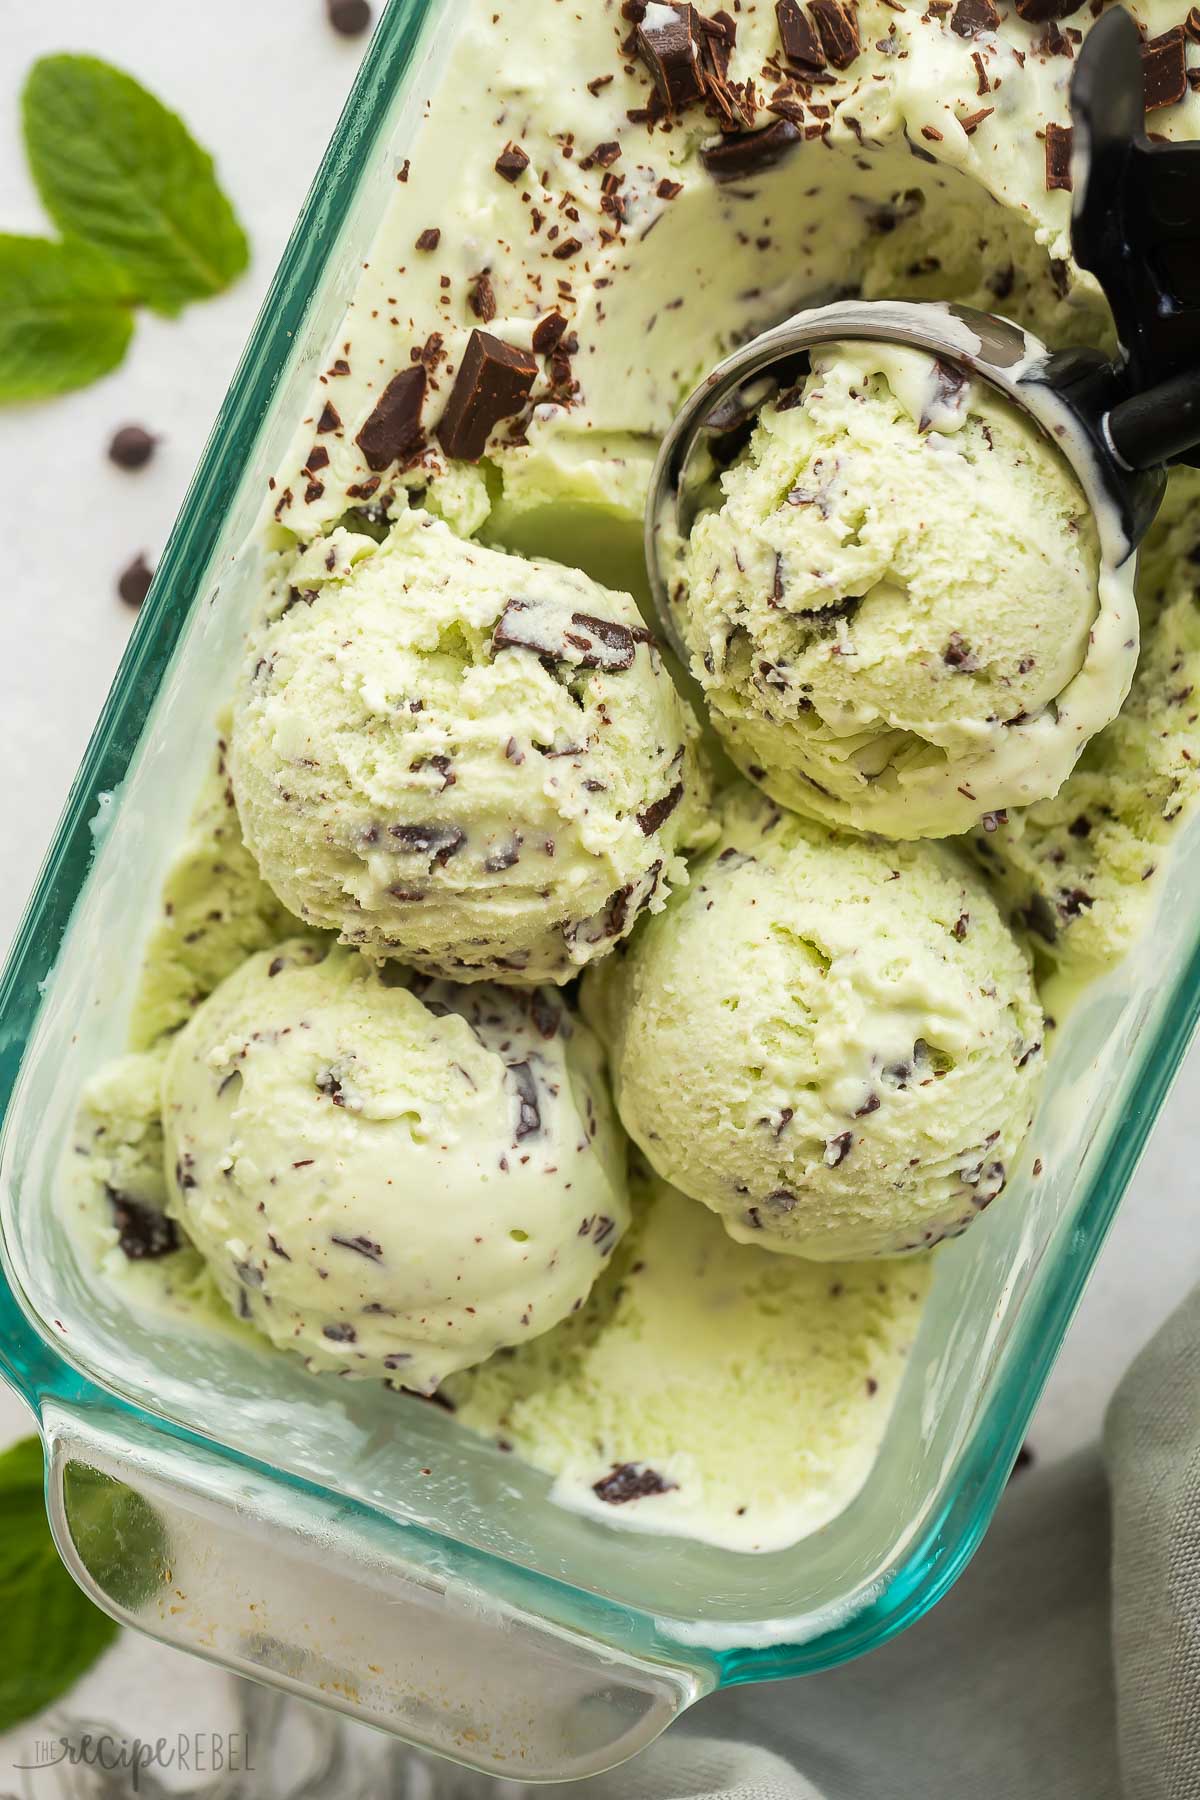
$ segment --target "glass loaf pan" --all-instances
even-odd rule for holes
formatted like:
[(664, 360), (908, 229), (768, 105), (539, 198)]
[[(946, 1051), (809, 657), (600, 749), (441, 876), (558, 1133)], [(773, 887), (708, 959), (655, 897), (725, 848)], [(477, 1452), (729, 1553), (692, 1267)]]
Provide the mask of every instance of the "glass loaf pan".
[[(1059, 1034), (1034, 1132), (1005, 1200), (938, 1256), (933, 1293), (877, 1464), (862, 1494), (831, 1526), (789, 1550), (753, 1558), (667, 1537), (619, 1532), (549, 1504), (549, 1480), (470, 1435), (441, 1409), (406, 1407), (400, 1432), (394, 1396), (314, 1377), (277, 1353), (163, 1336), (89, 1290), (74, 1262), (53, 1204), (56, 1170), (80, 1086), (106, 1057), (120, 1050), (139, 950), (198, 778), (257, 570), (250, 540), (267, 475), (280, 459), (417, 123), (424, 76), (452, 38), (458, 8), (436, 0), (391, 0), (224, 406), (84, 761), (0, 988), (0, 1052), (7, 1109), (0, 1155), (0, 1221), (7, 1286), (0, 1295), (0, 1369), (36, 1411), (48, 1446), (51, 1517), (66, 1561), (103, 1606), (157, 1637), (319, 1700), (492, 1773), (556, 1780), (593, 1773), (636, 1753), (695, 1699), (719, 1685), (803, 1674), (865, 1652), (922, 1616), (960, 1572), (985, 1529), (1078, 1299), (1200, 1011), (1200, 837), (1193, 828), (1178, 846), (1144, 947), (1083, 998)], [(146, 1496), (166, 1534), (97, 1563), (73, 1531), (71, 1470), (96, 1467)]]

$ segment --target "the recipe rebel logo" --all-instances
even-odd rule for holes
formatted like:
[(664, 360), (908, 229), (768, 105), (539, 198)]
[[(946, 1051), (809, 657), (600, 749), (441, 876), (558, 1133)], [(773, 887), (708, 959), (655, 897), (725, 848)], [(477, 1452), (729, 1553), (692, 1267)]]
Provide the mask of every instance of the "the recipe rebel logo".
[(109, 1731), (83, 1730), (34, 1741), (31, 1760), (13, 1762), (13, 1769), (32, 1774), (58, 1769), (93, 1768), (113, 1777), (112, 1795), (139, 1794), (144, 1770), (174, 1771), (184, 1775), (215, 1776), (255, 1772), (255, 1762), (248, 1732), (182, 1732), (155, 1738), (125, 1737)]

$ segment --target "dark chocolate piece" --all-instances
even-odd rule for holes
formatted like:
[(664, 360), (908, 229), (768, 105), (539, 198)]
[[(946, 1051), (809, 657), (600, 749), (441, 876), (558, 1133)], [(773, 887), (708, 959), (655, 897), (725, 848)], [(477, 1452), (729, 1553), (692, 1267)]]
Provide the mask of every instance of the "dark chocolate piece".
[(490, 323), (497, 315), (497, 305), (494, 288), (490, 277), (487, 272), (482, 272), (475, 280), (469, 294), (469, 303), (472, 313), (484, 324)]
[(439, 247), (441, 238), (441, 229), (436, 227), (430, 227), (422, 231), (416, 241), (415, 247), (418, 251), (427, 252), (433, 252)]
[(109, 458), (117, 467), (131, 471), (143, 467), (151, 458), (158, 440), (141, 426), (129, 425), (116, 430), (107, 449)]
[(461, 850), (466, 841), (466, 833), (459, 827), (450, 825), (416, 824), (412, 825), (394, 825), (389, 828), (389, 834), (403, 852), (430, 857), (434, 866), (442, 867)]
[(999, 14), (992, 0), (957, 0), (951, 19), (951, 29), (959, 36), (969, 39), (985, 31), (995, 30), (999, 24)]
[(348, 1323), (336, 1322), (323, 1326), (323, 1334), (328, 1340), (338, 1343), (353, 1343), (357, 1341), (356, 1329)]
[(566, 331), (568, 322), (565, 316), (555, 310), (543, 317), (534, 328), (532, 339), (532, 346), (535, 353), (541, 355), (548, 354), (556, 348)]
[(157, 1259), (172, 1253), (179, 1247), (180, 1240), (176, 1223), (165, 1214), (106, 1184), (105, 1191), (112, 1213), (113, 1223), (118, 1233), (118, 1246), (127, 1259), (136, 1261)]
[(1177, 104), (1187, 93), (1186, 42), (1184, 25), (1178, 25), (1143, 44), (1141, 52), (1145, 99), (1146, 112)]
[(324, 406), (316, 427), (317, 435), (323, 434), (339, 430), (342, 422), (339, 413), (332, 403), (327, 401)]
[(580, 666), (602, 669), (608, 672), (621, 672), (632, 666), (636, 652), (634, 632), (618, 622), (579, 612), (572, 613), (572, 623), (579, 631), (565, 634), (567, 642), (579, 653)]
[(508, 1065), (507, 1072), (517, 1092), (519, 1104), (518, 1117), (515, 1135), (517, 1143), (541, 1130), (541, 1121), (537, 1087), (529, 1062), (523, 1063)]
[(477, 329), (472, 332), (455, 383), (438, 428), (438, 435), (447, 456), (474, 463), (483, 456), (492, 432), (501, 421), (520, 412), (527, 401), (537, 375), (537, 364), (531, 352), (511, 347), (489, 333)]
[(391, 379), (372, 412), (358, 434), (356, 441), (369, 467), (376, 473), (381, 473), (394, 462), (415, 452), (424, 442), (421, 419), (429, 377), (423, 365), (415, 364), (403, 370)]
[(846, 70), (858, 56), (861, 46), (856, 7), (847, 0), (810, 0), (810, 9), (829, 63), (838, 70)]
[(785, 55), (790, 62), (812, 70), (822, 70), (826, 65), (826, 57), (816, 28), (797, 0), (776, 0), (776, 15), (780, 38)]
[(723, 135), (719, 141), (700, 149), (701, 162), (714, 181), (722, 183), (754, 178), (782, 161), (803, 139), (802, 129), (791, 121), (783, 118), (756, 132)]
[(509, 142), (499, 156), (494, 166), (497, 173), (510, 184), (515, 184), (529, 166), (529, 156), (519, 144)]
[(1072, 190), (1071, 160), (1072, 156), (1073, 131), (1071, 127), (1051, 122), (1046, 125), (1045, 147), (1046, 185), (1048, 190)]
[(657, 91), (669, 111), (678, 112), (702, 98), (704, 90), (701, 56), (701, 41), (696, 11), (693, 5), (672, 0), (670, 22), (648, 25), (643, 21), (636, 25), (636, 51), (651, 75)]
[(661, 827), (674, 811), (682, 799), (684, 792), (684, 784), (680, 781), (665, 795), (637, 815), (637, 822), (644, 835), (650, 836)]
[(677, 1484), (665, 1479), (651, 1468), (630, 1463), (613, 1465), (611, 1473), (593, 1484), (593, 1491), (600, 1500), (609, 1504), (617, 1505), (673, 1491)]
[(120, 575), (117, 582), (117, 592), (122, 601), (134, 608), (140, 607), (149, 592), (153, 577), (153, 573), (146, 561), (144, 554), (139, 554)]

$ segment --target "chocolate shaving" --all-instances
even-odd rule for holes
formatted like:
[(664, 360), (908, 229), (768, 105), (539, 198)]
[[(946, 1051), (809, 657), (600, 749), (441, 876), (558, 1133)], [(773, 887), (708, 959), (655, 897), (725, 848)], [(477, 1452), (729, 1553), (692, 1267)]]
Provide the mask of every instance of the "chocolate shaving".
[(472, 332), (451, 394), (438, 427), (438, 437), (448, 456), (469, 462), (479, 462), (498, 423), (520, 412), (525, 406), (537, 375), (537, 363), (530, 352), (509, 346), (489, 333), (477, 329)]
[(428, 380), (425, 368), (419, 363), (402, 371), (391, 379), (371, 414), (357, 436), (356, 441), (369, 467), (376, 473), (381, 473), (393, 463), (414, 453), (424, 442), (421, 420)]
[(331, 1242), (360, 1254), (375, 1262), (381, 1262), (383, 1258), (382, 1245), (362, 1235), (347, 1237), (331, 1234)]
[(702, 164), (714, 181), (722, 184), (758, 176), (782, 161), (803, 139), (803, 131), (791, 120), (780, 118), (769, 126), (754, 132), (723, 135), (717, 143), (702, 147), (700, 154)]
[(637, 822), (644, 835), (649, 836), (658, 830), (672, 814), (683, 798), (684, 792), (684, 783), (678, 782), (669, 792), (643, 811), (637, 814)]
[(1072, 190), (1072, 174), (1071, 170), (1073, 131), (1071, 127), (1051, 122), (1046, 125), (1045, 149), (1046, 185), (1048, 190)]

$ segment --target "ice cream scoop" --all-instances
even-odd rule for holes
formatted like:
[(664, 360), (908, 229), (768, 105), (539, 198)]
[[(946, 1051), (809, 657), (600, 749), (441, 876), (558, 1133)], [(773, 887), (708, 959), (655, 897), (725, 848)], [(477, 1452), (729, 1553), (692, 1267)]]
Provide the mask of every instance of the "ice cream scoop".
[(640, 929), (628, 949), (584, 980), (584, 1012), (607, 1042), (621, 1121), (660, 1175), (719, 1215), (735, 1240), (816, 1260), (855, 1259), (924, 1248), (966, 1229), (1005, 1187), (1031, 1118), (1042, 1061), (1042, 1018), (1029, 965), (981, 878), (956, 851), (931, 843), (898, 844), (836, 831), (778, 808), (742, 784), (725, 798), (720, 845), (695, 867), (691, 887)]
[[(1014, 791), (990, 805), (1024, 804), (1055, 791), (1090, 737), (1114, 716), (1129, 685), (1138, 647), (1130, 556), (1162, 501), (1165, 462), (1189, 456), (1200, 432), (1200, 284), (1194, 276), (1200, 145), (1150, 142), (1144, 134), (1140, 40), (1131, 18), (1117, 9), (1097, 22), (1080, 50), (1072, 91), (1074, 133), (1056, 126), (1046, 154), (1062, 163), (1061, 182), (1075, 184), (1073, 243), (1077, 261), (1097, 276), (1114, 314), (1124, 348), (1116, 362), (1087, 349), (1056, 353), (1007, 320), (954, 304), (846, 300), (800, 313), (736, 351), (691, 394), (662, 445), (646, 511), (646, 545), (651, 584), (662, 627), (687, 661), (697, 656), (687, 625), (682, 553), (699, 514), (713, 505), (715, 475), (737, 458), (767, 401), (799, 392), (829, 343), (869, 345), (880, 360), (902, 356), (925, 371), (916, 409), (932, 430), (951, 390), (972, 382), (1002, 397), (1069, 467), (1092, 513), (1101, 555), (1092, 649), (1070, 691), (1045, 699), (1040, 712), (1025, 719), (1019, 706), (999, 719), (1032, 727), (1008, 745), (1008, 761), (1027, 778), (999, 784)], [(1061, 755), (1039, 777), (1035, 765), (1051, 734), (1074, 753), (1063, 769)], [(958, 817), (946, 823), (912, 824), (911, 835), (963, 828)], [(860, 773), (870, 781), (884, 773), (868, 759)], [(892, 805), (886, 829), (902, 830)], [(840, 734), (849, 737), (856, 722), (846, 719)], [(1005, 504), (1001, 483), (994, 504)]]
[(681, 849), (707, 829), (697, 729), (633, 600), (566, 566), (532, 562), (461, 539), (428, 513), (400, 513), (382, 542), (342, 528), (303, 552), (282, 553), (263, 624), (252, 636), (234, 708), (229, 767), (245, 841), (270, 887), (304, 924), (332, 929), (376, 958), (391, 957), (458, 980), (566, 981), (630, 930), (642, 910), (656, 908), (685, 872)]
[(278, 1346), (301, 1354), (310, 1366), (431, 1392), (445, 1376), (548, 1329), (583, 1302), (628, 1223), (624, 1149), (608, 1101), (601, 1052), (591, 1032), (567, 1014), (552, 991), (434, 982), (315, 939), (295, 939), (252, 958), (222, 984), (171, 1043), (162, 1090), (169, 1209), (205, 1258), (228, 1305)]

